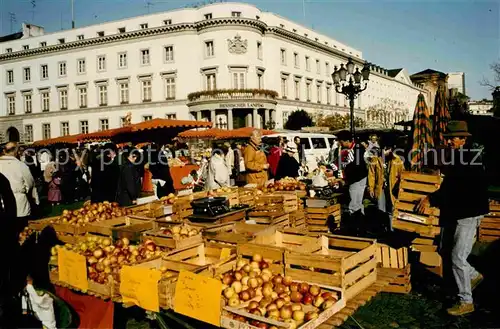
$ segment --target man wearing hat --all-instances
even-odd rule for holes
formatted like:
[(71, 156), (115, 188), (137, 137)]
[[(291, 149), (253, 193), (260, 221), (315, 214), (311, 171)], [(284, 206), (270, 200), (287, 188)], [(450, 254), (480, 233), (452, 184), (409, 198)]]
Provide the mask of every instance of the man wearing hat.
[[(448, 314), (457, 316), (467, 314), (474, 311), (472, 291), (482, 280), (483, 276), (474, 269), (467, 261), (474, 243), (474, 237), (483, 216), (489, 212), (488, 193), (488, 187), (483, 167), (478, 154), (479, 150), (470, 149), (468, 140), (471, 135), (468, 131), (467, 123), (463, 121), (450, 121), (447, 127), (447, 131), (444, 136), (450, 149), (450, 157), (443, 169), (444, 179), (439, 190), (420, 201), (416, 210), (421, 213), (426, 213), (431, 206), (440, 208), (440, 224), (442, 228), (440, 252), (443, 258), (444, 267), (447, 258), (451, 259), (451, 268), (458, 290), (458, 303), (447, 310)], [(446, 244), (450, 241), (451, 251), (447, 252)]]
[(298, 153), (296, 143), (289, 141), (285, 147), (284, 152), (281, 156), (277, 167), (275, 179), (278, 180), (287, 177), (295, 178), (299, 176), (299, 172), (300, 166), (295, 157), (295, 155)]

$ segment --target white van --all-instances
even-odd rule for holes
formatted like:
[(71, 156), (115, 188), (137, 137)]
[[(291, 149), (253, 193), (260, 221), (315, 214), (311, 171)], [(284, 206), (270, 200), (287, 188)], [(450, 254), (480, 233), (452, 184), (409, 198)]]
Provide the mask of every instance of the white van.
[(300, 138), (300, 143), (299, 148), (303, 148), (304, 152), (305, 160), (309, 170), (313, 170), (317, 168), (318, 162), (323, 161), (327, 159), (331, 148), (336, 140), (336, 136), (331, 134), (308, 133), (300, 132), (282, 132), (264, 136), (262, 139), (265, 144), (267, 138), (274, 138), (283, 137), (292, 142), (296, 136)]

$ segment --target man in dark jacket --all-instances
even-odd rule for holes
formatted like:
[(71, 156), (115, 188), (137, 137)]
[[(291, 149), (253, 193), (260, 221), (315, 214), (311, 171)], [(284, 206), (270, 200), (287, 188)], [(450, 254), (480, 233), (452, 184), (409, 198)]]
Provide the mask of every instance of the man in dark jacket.
[[(468, 149), (468, 139), (471, 135), (468, 131), (467, 123), (463, 121), (450, 121), (447, 128), (447, 132), (444, 136), (450, 149), (450, 158), (443, 170), (444, 179), (439, 190), (422, 200), (417, 206), (417, 212), (424, 213), (432, 206), (440, 208), (440, 217), (442, 229), (442, 242), (452, 240), (451, 256), (450, 256), (453, 275), (458, 288), (459, 303), (447, 310), (450, 315), (463, 315), (475, 311), (472, 296), (472, 291), (484, 278), (466, 261), (474, 245), (474, 236), (484, 215), (489, 212), (488, 195), (488, 187), (483, 166), (480, 159), (480, 151)], [(442, 254), (443, 260), (449, 255)], [(446, 253), (444, 248), (441, 253)]]
[(138, 151), (132, 147), (128, 146), (123, 149), (122, 154), (123, 163), (120, 168), (120, 173), (118, 183), (116, 200), (120, 206), (124, 207), (133, 205), (136, 201), (140, 194), (141, 188), (141, 182), (138, 170), (137, 169), (136, 162), (138, 158)]
[(111, 202), (115, 200), (116, 196), (116, 191), (120, 171), (117, 154), (116, 155), (117, 150), (116, 145), (112, 143), (107, 143), (97, 154), (91, 166), (92, 170), (91, 186), (92, 190), (91, 197), (91, 202), (93, 203), (107, 201)]
[(294, 156), (297, 152), (296, 144), (293, 142), (289, 142), (286, 146), (284, 152), (281, 156), (277, 165), (275, 179), (279, 180), (286, 177), (297, 178), (299, 174), (300, 165), (299, 164)]

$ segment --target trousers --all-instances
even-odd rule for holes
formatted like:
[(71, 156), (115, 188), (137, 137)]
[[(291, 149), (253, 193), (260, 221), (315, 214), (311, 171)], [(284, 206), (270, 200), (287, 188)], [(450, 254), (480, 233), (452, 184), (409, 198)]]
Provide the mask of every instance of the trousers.
[(363, 215), (364, 214), (363, 199), (366, 186), (367, 182), (367, 178), (366, 177), (356, 182), (349, 185), (349, 191), (350, 201), (348, 206), (350, 215), (360, 210)]
[(475, 268), (468, 263), (467, 259), (471, 252), (474, 244), (474, 236), (479, 226), (483, 216), (477, 216), (458, 220), (453, 232), (453, 228), (444, 227), (442, 233), (446, 236), (448, 230), (453, 236), (453, 245), (451, 249), (451, 268), (458, 290), (458, 296), (461, 302), (466, 303), (473, 303), (471, 287), (471, 280), (477, 277), (479, 274)]
[(384, 226), (386, 223), (390, 231), (393, 231), (392, 222), (392, 218), (393, 208), (392, 201), (389, 189), (390, 188), (386, 187), (382, 191), (378, 199), (377, 205), (380, 212), (383, 213), (384, 219)]

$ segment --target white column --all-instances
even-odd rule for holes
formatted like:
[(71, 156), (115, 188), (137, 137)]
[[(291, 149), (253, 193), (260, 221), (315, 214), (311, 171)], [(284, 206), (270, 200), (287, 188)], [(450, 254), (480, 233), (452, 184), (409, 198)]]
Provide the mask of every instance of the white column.
[(256, 128), (260, 128), (260, 122), (258, 113), (258, 109), (256, 108), (254, 108), (253, 111), (253, 127)]
[(269, 109), (265, 109), (264, 124), (265, 125), (269, 123), (270, 119), (270, 111)]
[(246, 116), (246, 121), (245, 123), (246, 127), (252, 127), (252, 114), (250, 113), (249, 112)]
[(231, 109), (226, 110), (228, 111), (227, 118), (227, 128), (228, 130), (232, 130), (233, 128), (233, 109), (229, 108)]
[(271, 116), (271, 120), (275, 123), (275, 127), (273, 128), (277, 128), (278, 124), (276, 118), (276, 110), (270, 110)]
[(210, 110), (210, 120), (213, 124), (215, 128), (216, 122), (216, 113), (215, 109), (211, 109), (213, 110)]
[(196, 119), (197, 121), (201, 121), (202, 119), (202, 114), (201, 110), (200, 110), (196, 112)]

